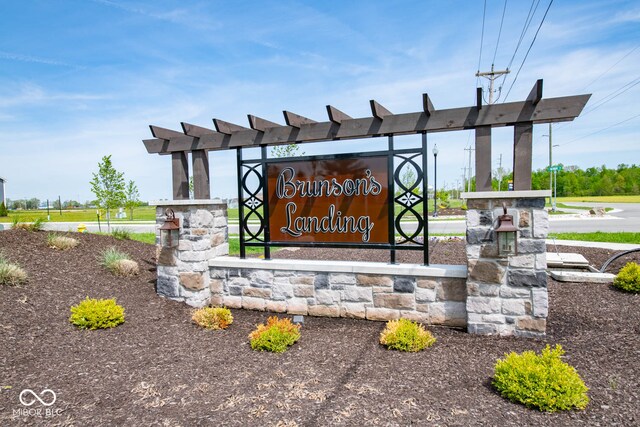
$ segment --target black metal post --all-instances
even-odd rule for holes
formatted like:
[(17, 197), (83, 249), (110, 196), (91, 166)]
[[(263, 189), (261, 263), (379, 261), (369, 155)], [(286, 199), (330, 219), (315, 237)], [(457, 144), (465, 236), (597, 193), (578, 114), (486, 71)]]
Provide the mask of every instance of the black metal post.
[(261, 148), (261, 159), (263, 188), (262, 203), (263, 207), (264, 223), (267, 225), (264, 229), (264, 256), (266, 260), (270, 260), (270, 225), (268, 200), (269, 196), (267, 170), (265, 161), (267, 158), (267, 146), (264, 144)]
[(433, 153), (434, 155), (434, 208), (433, 217), (437, 217), (438, 216), (437, 209), (437, 158), (438, 150), (436, 146), (434, 145)]
[(390, 251), (390, 264), (396, 264), (395, 239), (395, 227), (394, 223), (395, 215), (395, 209), (394, 178), (394, 146), (393, 135), (388, 135), (388, 152), (387, 156), (388, 170), (388, 225), (389, 244), (393, 247)]
[(423, 238), (423, 261), (424, 265), (429, 265), (429, 248), (428, 203), (428, 162), (427, 139), (426, 131), (422, 135), (422, 195), (423, 219), (424, 223)]
[(238, 147), (237, 150), (237, 177), (238, 199), (239, 234), (240, 258), (245, 259), (244, 231), (245, 217), (244, 219), (243, 198), (242, 175), (242, 148)]

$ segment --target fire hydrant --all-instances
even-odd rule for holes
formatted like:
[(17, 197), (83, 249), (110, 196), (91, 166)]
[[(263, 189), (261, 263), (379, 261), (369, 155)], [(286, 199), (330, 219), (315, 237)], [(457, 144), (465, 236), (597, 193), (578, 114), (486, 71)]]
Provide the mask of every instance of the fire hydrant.
[(87, 228), (86, 225), (81, 223), (81, 224), (78, 225), (77, 230), (80, 233), (85, 233), (87, 232)]

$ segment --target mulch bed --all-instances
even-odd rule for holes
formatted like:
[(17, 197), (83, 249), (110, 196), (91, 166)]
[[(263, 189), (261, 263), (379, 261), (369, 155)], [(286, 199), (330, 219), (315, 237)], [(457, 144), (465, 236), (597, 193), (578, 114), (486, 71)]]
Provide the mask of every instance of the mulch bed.
[[(278, 425), (285, 426), (304, 425), (640, 425), (640, 296), (621, 293), (606, 285), (558, 283), (549, 279), (550, 311), (547, 337), (542, 340), (472, 336), (453, 328), (429, 327), (439, 341), (425, 352), (409, 354), (386, 350), (376, 342), (384, 323), (354, 320), (305, 317), (301, 340), (282, 355), (252, 352), (246, 336), (271, 313), (234, 310), (234, 324), (224, 332), (205, 331), (190, 323), (191, 308), (155, 295), (155, 247), (91, 234), (73, 235), (81, 240), (79, 247), (63, 252), (46, 248), (46, 232), (4, 231), (0, 233), (0, 248), (11, 260), (23, 266), (30, 276), (29, 284), (18, 287), (0, 287), (0, 425)], [(544, 414), (507, 401), (495, 393), (490, 384), (495, 360), (510, 351), (539, 350), (546, 344), (562, 344), (567, 353), (565, 360), (574, 365), (590, 389), (587, 410)], [(96, 298), (116, 298), (126, 311), (126, 323), (112, 330), (82, 331), (69, 324), (69, 307), (88, 296)], [(133, 278), (116, 278), (99, 266), (98, 254), (111, 244), (128, 253), (141, 265), (142, 274)], [(57, 393), (53, 416), (13, 415), (23, 408), (18, 399), (21, 391), (28, 388), (38, 393), (47, 388)], [(463, 242), (440, 242), (432, 247), (432, 263), (465, 263)], [(559, 251), (583, 253), (597, 268), (608, 258), (608, 251), (557, 246)], [(348, 257), (374, 260), (371, 252), (350, 251)], [(282, 252), (277, 255), (302, 257), (308, 250)], [(330, 255), (330, 251), (306, 253), (315, 259)], [(614, 271), (631, 256), (611, 267)]]

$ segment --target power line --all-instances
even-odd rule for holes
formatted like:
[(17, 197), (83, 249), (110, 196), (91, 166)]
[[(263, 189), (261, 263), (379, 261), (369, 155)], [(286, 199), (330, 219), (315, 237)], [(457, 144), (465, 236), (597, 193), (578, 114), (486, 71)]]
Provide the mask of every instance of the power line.
[(505, 102), (508, 97), (512, 89), (527, 58), (537, 38), (537, 36), (545, 20), (549, 10), (554, 0), (551, 0), (547, 8), (538, 28), (523, 60), (510, 87), (504, 100)]
[(637, 77), (628, 83), (617, 89), (612, 92), (597, 102), (593, 105), (587, 111), (583, 112), (581, 116), (583, 116), (592, 112), (603, 105), (619, 96), (639, 84), (640, 84), (640, 77)]
[[(510, 69), (521, 44), (528, 29), (532, 21), (534, 15), (541, 0), (532, 0), (532, 2), (527, 16), (519, 39), (513, 54), (506, 69)], [(505, 75), (502, 82), (501, 86), (503, 86), (506, 80), (507, 76)]]
[(502, 27), (503, 29), (503, 25), (507, 4), (507, 0), (505, 0), (504, 3), (503, 11), (499, 29), (499, 31), (496, 46), (493, 57), (492, 64), (494, 64), (497, 53), (498, 47), (500, 42)]
[(622, 121), (615, 124), (599, 130), (583, 136), (572, 140), (561, 145), (563, 145), (563, 146), (588, 137), (594, 135), (612, 128), (627, 122), (636, 118), (640, 117), (640, 114), (638, 114), (634, 116)]
[(605, 75), (632, 53), (639, 48), (640, 48), (640, 44), (639, 44), (633, 48), (620, 59), (605, 71), (581, 89), (579, 90), (581, 91), (585, 90), (587, 88)]
[[(484, 30), (485, 26), (486, 10), (486, 0), (484, 2), (483, 13), (483, 17), (481, 35), (478, 66), (477, 69), (479, 73), (481, 62), (483, 46)], [(476, 85), (477, 86), (479, 79), (477, 76)]]

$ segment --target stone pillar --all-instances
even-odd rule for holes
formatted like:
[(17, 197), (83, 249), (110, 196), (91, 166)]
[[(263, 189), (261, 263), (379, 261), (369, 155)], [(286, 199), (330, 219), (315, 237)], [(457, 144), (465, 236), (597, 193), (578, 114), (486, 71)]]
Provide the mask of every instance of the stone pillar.
[[(228, 255), (227, 204), (217, 200), (174, 200), (153, 202), (156, 207), (157, 280), (156, 292), (160, 295), (176, 301), (182, 301), (193, 307), (201, 307), (210, 303), (211, 295), (209, 269), (209, 261), (213, 256)], [(178, 248), (164, 248), (160, 246), (160, 234), (159, 227), (164, 223), (166, 208), (172, 208), (180, 223), (180, 233)]]
[[(492, 334), (537, 337), (545, 335), (548, 310), (548, 298), (546, 268), (546, 239), (549, 227), (548, 214), (544, 209), (545, 197), (549, 197), (549, 190), (537, 191), (483, 192), (461, 194), (467, 201), (466, 228), (468, 268), (467, 289), (467, 332), (474, 334)], [(507, 213), (514, 216), (514, 223), (519, 229), (518, 234), (517, 255), (505, 257), (498, 256), (497, 236), (494, 230), (498, 227), (498, 217), (503, 214), (503, 203), (507, 208)]]

